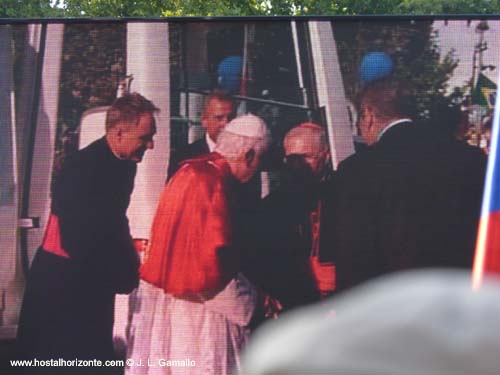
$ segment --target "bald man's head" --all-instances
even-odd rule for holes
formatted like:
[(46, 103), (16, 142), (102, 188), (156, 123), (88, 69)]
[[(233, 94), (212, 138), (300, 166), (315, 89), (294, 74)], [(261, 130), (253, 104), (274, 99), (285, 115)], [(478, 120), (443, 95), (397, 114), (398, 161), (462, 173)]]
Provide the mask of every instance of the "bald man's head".
[(330, 154), (327, 141), (326, 133), (323, 127), (310, 122), (300, 124), (289, 131), (284, 138), (284, 147), (287, 164), (295, 160), (295, 162), (301, 161), (308, 166), (315, 177), (320, 177), (324, 174), (326, 166), (330, 159)]

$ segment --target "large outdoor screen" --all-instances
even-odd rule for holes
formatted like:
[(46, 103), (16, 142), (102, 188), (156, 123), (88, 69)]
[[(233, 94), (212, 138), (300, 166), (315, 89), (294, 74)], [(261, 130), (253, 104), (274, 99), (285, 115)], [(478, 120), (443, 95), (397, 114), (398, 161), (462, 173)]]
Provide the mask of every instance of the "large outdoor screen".
[[(379, 18), (187, 19), (128, 21), (0, 21), (0, 177), (0, 354), (3, 359), (40, 360), (38, 367), (71, 375), (75, 365), (63, 362), (79, 358), (92, 367), (99, 359), (125, 374), (229, 374), (240, 369), (240, 354), (258, 326), (290, 309), (335, 298), (335, 293), (382, 274), (402, 269), (441, 266), (472, 268), (486, 158), (488, 154), (500, 56), (500, 20), (472, 18)], [(139, 287), (111, 287), (119, 279), (137, 279), (137, 267), (120, 268), (131, 245), (142, 263)], [(138, 113), (115, 104), (134, 92), (156, 108), (142, 103)], [(388, 141), (401, 122), (416, 132)], [(65, 344), (64, 331), (81, 345)], [(16, 350), (16, 334), (23, 335), (22, 350)], [(123, 164), (137, 172), (120, 175)], [(33, 334), (38, 324), (46, 324), (40, 334)], [(0, 370), (13, 371), (11, 361)]]

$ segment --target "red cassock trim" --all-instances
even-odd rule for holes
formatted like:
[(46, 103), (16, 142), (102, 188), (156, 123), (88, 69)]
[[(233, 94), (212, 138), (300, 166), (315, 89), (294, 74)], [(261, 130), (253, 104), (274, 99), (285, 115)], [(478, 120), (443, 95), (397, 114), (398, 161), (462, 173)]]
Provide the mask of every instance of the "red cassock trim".
[(67, 258), (70, 258), (69, 254), (63, 249), (61, 239), (59, 223), (59, 219), (55, 214), (51, 214), (48, 221), (42, 245), (42, 248), (46, 251), (55, 255)]

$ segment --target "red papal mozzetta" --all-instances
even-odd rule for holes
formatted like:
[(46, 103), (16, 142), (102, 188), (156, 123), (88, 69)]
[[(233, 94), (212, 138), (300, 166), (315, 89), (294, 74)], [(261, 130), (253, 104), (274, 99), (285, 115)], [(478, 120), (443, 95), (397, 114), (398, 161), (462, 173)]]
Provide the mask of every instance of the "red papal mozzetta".
[(194, 159), (187, 160), (166, 186), (161, 195), (151, 230), (151, 243), (140, 271), (141, 278), (175, 296), (180, 296), (206, 292), (217, 291), (223, 288), (236, 273), (236, 263), (221, 263), (219, 251), (229, 250), (231, 242), (231, 230), (230, 209), (227, 199), (229, 192), (228, 186), (233, 179), (228, 163), (217, 152)]

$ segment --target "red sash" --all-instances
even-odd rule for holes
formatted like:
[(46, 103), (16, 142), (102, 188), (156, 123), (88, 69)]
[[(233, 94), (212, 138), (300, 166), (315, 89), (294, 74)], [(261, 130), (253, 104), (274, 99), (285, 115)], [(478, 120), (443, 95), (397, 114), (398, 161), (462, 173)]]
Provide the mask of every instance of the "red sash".
[(321, 262), (319, 261), (320, 239), (320, 234), (322, 202), (319, 201), (316, 208), (310, 215), (311, 234), (312, 238), (311, 253), (309, 259), (311, 270), (316, 283), (316, 285), (322, 296), (326, 296), (335, 290), (335, 266), (333, 263)]
[(69, 254), (63, 249), (61, 241), (60, 229), (59, 224), (59, 219), (55, 214), (50, 214), (42, 244), (42, 248), (46, 251), (55, 255), (60, 256), (66, 258), (70, 258)]

